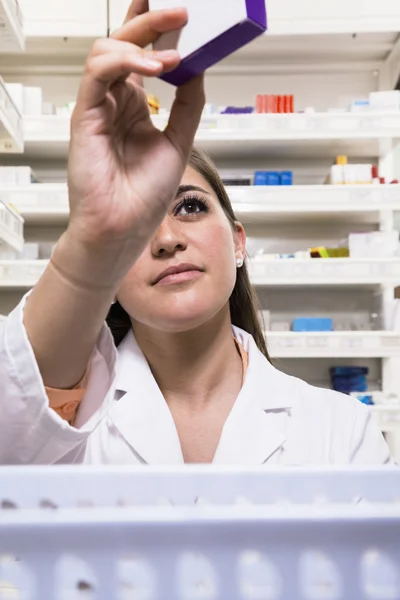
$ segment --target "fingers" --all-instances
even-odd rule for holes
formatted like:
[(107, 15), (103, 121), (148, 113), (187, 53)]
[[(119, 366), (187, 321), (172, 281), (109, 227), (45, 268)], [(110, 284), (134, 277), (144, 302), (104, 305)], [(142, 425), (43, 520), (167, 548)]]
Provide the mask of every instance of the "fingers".
[(103, 40), (94, 47), (92, 56), (88, 60), (78, 95), (76, 110), (77, 113), (89, 110), (99, 105), (104, 99), (111, 85), (119, 79), (128, 77), (132, 72), (141, 76), (153, 77), (161, 74), (165, 69), (170, 70), (179, 63), (179, 57), (176, 53), (164, 52), (146, 52), (127, 43), (116, 42), (115, 40)]
[(113, 33), (111, 37), (118, 40), (130, 42), (140, 47), (144, 48), (158, 39), (162, 33), (182, 29), (187, 23), (188, 17), (186, 9), (181, 8), (150, 12), (146, 12), (129, 21), (119, 29)]
[(125, 18), (124, 23), (126, 23), (137, 16), (146, 12), (149, 10), (148, 0), (133, 0), (130, 5)]
[(168, 124), (165, 131), (165, 135), (180, 153), (184, 161), (186, 162), (193, 146), (194, 140), (200, 121), (205, 102), (204, 80), (204, 76), (200, 75), (178, 88), (177, 89), (175, 100), (172, 107)]

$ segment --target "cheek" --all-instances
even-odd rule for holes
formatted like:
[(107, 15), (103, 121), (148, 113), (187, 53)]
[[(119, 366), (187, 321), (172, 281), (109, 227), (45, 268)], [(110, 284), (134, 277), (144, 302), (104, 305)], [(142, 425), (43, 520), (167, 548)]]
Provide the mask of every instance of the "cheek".
[(227, 267), (227, 262), (234, 264), (234, 243), (232, 233), (232, 231), (224, 225), (216, 223), (207, 228), (201, 240), (199, 240), (199, 249), (205, 259), (206, 266), (211, 270), (218, 268), (220, 270), (221, 270)]

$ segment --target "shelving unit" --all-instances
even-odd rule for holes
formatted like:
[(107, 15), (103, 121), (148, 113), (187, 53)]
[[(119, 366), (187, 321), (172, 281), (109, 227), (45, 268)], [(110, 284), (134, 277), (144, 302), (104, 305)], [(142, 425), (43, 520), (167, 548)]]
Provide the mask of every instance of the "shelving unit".
[(25, 40), (23, 28), (23, 20), (22, 13), (19, 2), (16, 0), (0, 0), (0, 53), (24, 51), (25, 45)]
[(304, 333), (267, 331), (266, 333), (269, 349), (273, 358), (321, 358), (325, 357), (332, 358), (400, 358), (400, 332), (385, 331), (323, 332), (308, 332)]
[(5, 87), (4, 82), (0, 75), (0, 153), (14, 153), (23, 152), (24, 147), (22, 118), (17, 108), (13, 102)]
[(23, 230), (23, 220), (19, 214), (10, 206), (0, 201), (0, 254), (4, 249), (11, 250), (18, 252), (22, 251), (24, 243)]
[(47, 260), (41, 260), (27, 261), (20, 260), (16, 261), (0, 261), (0, 289), (7, 290), (12, 290), (27, 291), (35, 285), (47, 266), (48, 262)]
[[(22, 119), (6, 88), (0, 72), (0, 153), (23, 152), (23, 140)], [(24, 49), (23, 19), (19, 4), (16, 0), (0, 0), (0, 55), (6, 52), (16, 52)], [(21, 251), (24, 243), (23, 232), (23, 220), (16, 210), (0, 198), (0, 255)]]
[[(231, 159), (243, 157), (255, 157), (261, 152), (278, 157), (282, 156), (295, 158), (316, 157), (331, 157), (344, 152), (349, 156), (368, 157), (379, 155), (380, 140), (400, 139), (400, 113), (389, 113), (326, 113), (279, 115), (219, 115), (203, 118), (195, 140), (196, 145), (210, 153), (216, 159)], [(57, 158), (66, 159), (69, 145), (70, 121), (68, 117), (54, 116), (24, 118), (25, 153), (28, 158)], [(152, 122), (162, 130), (167, 124), (167, 117), (155, 116)]]

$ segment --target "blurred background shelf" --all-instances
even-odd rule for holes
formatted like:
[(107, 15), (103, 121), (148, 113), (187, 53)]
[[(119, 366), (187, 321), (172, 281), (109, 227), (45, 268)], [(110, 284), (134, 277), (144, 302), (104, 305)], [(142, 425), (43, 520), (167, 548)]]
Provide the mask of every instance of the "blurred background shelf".
[[(284, 259), (264, 261), (248, 260), (249, 268), (252, 284), (261, 287), (329, 287), (349, 286), (353, 287), (368, 286), (395, 286), (400, 285), (400, 259), (348, 259)], [(0, 260), (0, 287), (12, 289), (24, 289), (35, 284), (43, 271), (46, 261), (37, 260), (31, 261), (27, 260), (8, 261)], [(14, 234), (14, 245), (10, 245), (13, 240), (9, 235), (9, 245), (19, 251), (23, 248), (23, 238)], [(16, 224), (22, 227), (21, 219), (15, 213)], [(0, 240), (3, 233), (0, 228)]]
[(24, 151), (24, 144), (22, 119), (5, 86), (0, 73), (0, 153), (19, 153)]
[(13, 250), (19, 253), (23, 248), (24, 243), (23, 230), (23, 219), (13, 208), (0, 201), (0, 254), (2, 251)]
[(258, 286), (338, 286), (342, 285), (359, 286), (389, 285), (394, 286), (400, 285), (400, 258), (376, 259), (335, 258), (321, 259), (288, 259), (264, 260), (260, 258), (249, 261), (250, 274), (252, 283)]
[[(378, 224), (384, 211), (400, 211), (400, 185), (382, 185), (378, 186), (366, 185), (333, 186), (325, 185), (295, 185), (293, 186), (237, 186), (227, 187), (228, 194), (232, 202), (237, 217), (245, 224), (269, 222), (280, 223), (291, 223), (295, 215), (296, 220), (343, 220), (360, 223)], [(33, 184), (26, 186), (5, 185), (0, 184), (0, 200), (15, 205), (27, 224), (66, 224), (69, 214), (67, 185), (62, 183), (55, 184)]]
[[(261, 151), (267, 156), (299, 158), (312, 157), (331, 157), (340, 154), (359, 157), (378, 156), (382, 139), (400, 138), (400, 113), (380, 113), (337, 113), (245, 115), (219, 115), (203, 118), (195, 140), (196, 145), (210, 153), (216, 159), (223, 160), (241, 157), (257, 157)], [(24, 117), (25, 158), (67, 159), (70, 135), (70, 118), (61, 116)], [(165, 127), (166, 117), (154, 116), (153, 121), (161, 130)]]
[(335, 332), (309, 332), (305, 333), (287, 332), (278, 332), (266, 331), (266, 337), (270, 353), (273, 358), (320, 358), (324, 357), (337, 358), (385, 358), (400, 357), (400, 332), (379, 331)]
[(16, 290), (27, 291), (35, 285), (47, 266), (48, 260), (23, 261), (13, 260), (7, 261), (3, 259), (0, 263), (0, 289), (7, 290)]
[(25, 40), (23, 28), (23, 19), (20, 4), (17, 0), (0, 0), (0, 53), (11, 52), (16, 52), (23, 51), (25, 47)]

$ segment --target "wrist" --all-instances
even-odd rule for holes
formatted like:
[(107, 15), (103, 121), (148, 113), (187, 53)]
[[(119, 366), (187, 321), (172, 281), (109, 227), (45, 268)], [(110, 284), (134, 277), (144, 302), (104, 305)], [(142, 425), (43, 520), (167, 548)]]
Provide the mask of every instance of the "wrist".
[(60, 238), (53, 251), (50, 263), (53, 268), (62, 276), (75, 286), (96, 291), (109, 291), (115, 293), (124, 277), (134, 262), (134, 258), (128, 261), (125, 249), (119, 244), (104, 246), (100, 244), (85, 244), (68, 229)]

